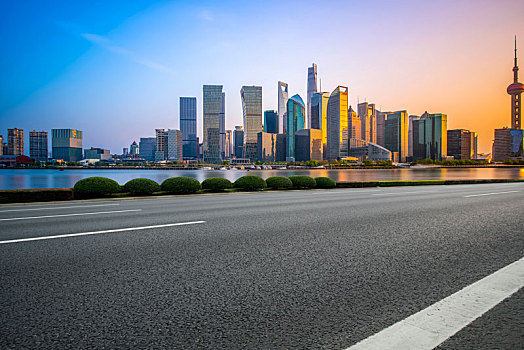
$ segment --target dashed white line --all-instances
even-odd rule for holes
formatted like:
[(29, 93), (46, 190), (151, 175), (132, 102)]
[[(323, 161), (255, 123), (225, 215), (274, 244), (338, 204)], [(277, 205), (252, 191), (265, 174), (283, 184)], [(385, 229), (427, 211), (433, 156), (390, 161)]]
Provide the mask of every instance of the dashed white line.
[(130, 210), (108, 211), (102, 212), (98, 212), (78, 213), (66, 214), (50, 215), (42, 216), (24, 217), (10, 218), (6, 218), (0, 219), (0, 221), (13, 221), (22, 220), (37, 219), (48, 218), (61, 217), (78, 216), (93, 215), (110, 214), (114, 213), (135, 212), (143, 210), (141, 209), (132, 209)]
[(394, 349), (433, 349), (501, 302), (515, 293), (524, 286), (524, 257), (517, 261), (472, 284), (401, 321), (350, 347), (346, 350), (377, 349), (383, 350)]
[(201, 224), (205, 223), (205, 221), (194, 221), (192, 222), (186, 222), (166, 224), (147, 226), (139, 227), (135, 227), (116, 229), (97, 231), (78, 233), (60, 235), (46, 236), (28, 238), (0, 241), (0, 244), (7, 244), (24, 242), (53, 239), (66, 238), (81, 236), (93, 235), (110, 233), (131, 231), (151, 229), (186, 225)]
[(31, 211), (48, 210), (66, 209), (87, 208), (95, 207), (108, 206), (118, 206), (121, 204), (117, 203), (111, 203), (113, 204), (108, 204), (88, 205), (73, 206), (55, 207), (31, 208), (15, 209), (13, 209), (1, 210), (0, 213), (9, 212)]
[(507, 191), (503, 192), (489, 193), (478, 194), (468, 195), (464, 196), (464, 198), (470, 197), (485, 196), (493, 195), (504, 194), (520, 192), (521, 191)]

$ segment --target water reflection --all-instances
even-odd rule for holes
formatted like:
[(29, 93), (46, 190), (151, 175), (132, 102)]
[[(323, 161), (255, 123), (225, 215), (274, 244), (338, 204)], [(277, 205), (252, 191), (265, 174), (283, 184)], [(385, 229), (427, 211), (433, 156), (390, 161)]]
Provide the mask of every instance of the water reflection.
[(164, 170), (128, 169), (124, 170), (110, 169), (73, 169), (62, 171), (54, 169), (0, 169), (0, 189), (49, 188), (71, 187), (80, 179), (92, 176), (101, 176), (111, 178), (122, 184), (132, 179), (139, 178), (149, 178), (160, 183), (169, 177), (178, 176), (184, 176), (193, 177), (200, 181), (210, 177), (222, 177), (233, 181), (242, 176), (252, 174), (265, 178), (273, 176), (308, 175), (313, 177), (326, 176), (338, 181), (385, 181), (408, 180), (437, 180), (460, 179), (524, 179), (524, 168), (412, 168), (410, 169), (343, 169), (332, 170), (324, 169), (265, 170)]

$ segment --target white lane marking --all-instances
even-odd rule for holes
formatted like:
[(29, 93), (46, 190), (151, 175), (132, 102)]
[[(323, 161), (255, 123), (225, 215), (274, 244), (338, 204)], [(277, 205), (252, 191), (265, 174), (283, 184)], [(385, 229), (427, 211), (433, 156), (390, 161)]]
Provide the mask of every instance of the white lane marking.
[(9, 212), (31, 211), (46, 210), (66, 209), (85, 208), (91, 207), (112, 206), (118, 206), (121, 204), (117, 203), (113, 203), (115, 204), (108, 204), (88, 205), (71, 206), (57, 207), (49, 207), (37, 208), (33, 208), (15, 209), (1, 210), (0, 213)]
[(64, 214), (52, 215), (40, 216), (26, 217), (10, 218), (6, 218), (0, 219), (0, 221), (6, 221), (27, 220), (32, 219), (51, 218), (58, 217), (79, 216), (92, 215), (109, 214), (114, 213), (135, 212), (143, 210), (141, 209), (132, 209), (130, 210), (109, 211), (101, 212), (96, 212), (80, 213)]
[(376, 194), (372, 194), (370, 195), (377, 196), (396, 195), (410, 194), (425, 193), (434, 193), (438, 191), (410, 191), (408, 192), (393, 192)]
[(464, 198), (470, 197), (485, 196), (501, 194), (514, 193), (519, 192), (521, 191), (507, 191), (503, 192), (489, 193), (478, 194), (468, 195), (464, 196)]
[(433, 349), (479, 317), (516, 292), (524, 286), (524, 257), (517, 261), (472, 284), (401, 321), (350, 347), (346, 350), (375, 349), (379, 350), (396, 349)]
[(188, 225), (199, 224), (205, 223), (205, 221), (194, 221), (192, 222), (187, 222), (166, 224), (147, 226), (116, 229), (97, 231), (78, 233), (59, 235), (36, 237), (10, 240), (0, 241), (0, 244), (6, 244), (32, 241), (53, 239), (74, 237), (81, 236), (93, 235), (109, 233), (122, 232), (130, 231), (151, 229), (167, 227)]

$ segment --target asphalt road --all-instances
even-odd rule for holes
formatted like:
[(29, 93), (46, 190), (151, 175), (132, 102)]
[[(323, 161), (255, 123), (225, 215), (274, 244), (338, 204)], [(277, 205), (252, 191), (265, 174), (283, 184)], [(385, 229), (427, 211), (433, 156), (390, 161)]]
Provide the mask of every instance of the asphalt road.
[[(0, 255), (0, 349), (60, 349), (64, 348), (279, 349), (345, 349), (524, 257), (524, 183), (320, 190), (161, 197), (152, 199), (86, 201), (0, 207)], [(443, 349), (524, 348), (523, 293), (521, 289), (439, 346)], [(63, 235), (58, 238), (27, 241), (23, 239)], [(90, 235), (63, 236), (78, 233)], [(177, 223), (182, 225), (157, 227)]]

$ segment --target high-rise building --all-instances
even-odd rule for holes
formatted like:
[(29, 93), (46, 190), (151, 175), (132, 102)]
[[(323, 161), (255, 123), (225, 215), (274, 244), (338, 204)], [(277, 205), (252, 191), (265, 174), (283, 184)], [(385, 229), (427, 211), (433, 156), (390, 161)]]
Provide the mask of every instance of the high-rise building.
[(124, 146), (122, 153), (123, 156), (125, 157), (129, 155), (129, 148), (125, 147)]
[(3, 148), (4, 150), (4, 146), (3, 137), (4, 136), (0, 135), (0, 155), (4, 155)]
[(408, 120), (408, 160), (411, 161), (413, 160), (413, 121), (415, 120), (419, 120), (420, 116), (413, 115), (409, 115)]
[(515, 35), (515, 51), (513, 73), (514, 78), (513, 83), (509, 85), (507, 89), (507, 93), (511, 95), (511, 129), (522, 129), (521, 117), (522, 111), (522, 107), (521, 96), (524, 91), (524, 84), (518, 82), (518, 71), (519, 69), (517, 63), (517, 41)]
[(269, 133), (278, 134), (278, 116), (277, 111), (270, 110), (266, 110), (265, 112), (264, 110), (264, 124), (263, 126), (264, 132)]
[(308, 67), (307, 91), (307, 123), (306, 127), (311, 129), (311, 101), (313, 94), (317, 92), (317, 66), (314, 62), (311, 67)]
[(305, 105), (301, 97), (297, 94), (288, 99), (287, 107), (286, 140), (286, 146), (287, 148), (286, 157), (289, 161), (293, 161), (295, 157), (295, 142), (294, 138), (296, 131), (300, 130), (305, 128)]
[(263, 131), (262, 124), (262, 86), (243, 86), (240, 91), (242, 103), (243, 111), (244, 137), (244, 157), (253, 160), (257, 158), (258, 149), (257, 144), (257, 137), (258, 133)]
[(295, 161), (304, 161), (315, 160), (322, 161), (323, 159), (322, 130), (318, 129), (303, 129), (295, 132)]
[(361, 121), (361, 139), (372, 143), (376, 143), (376, 122), (375, 105), (367, 103), (368, 102), (358, 103), (357, 112), (359, 117)]
[(399, 156), (395, 157), (401, 162), (406, 162), (406, 160), (408, 149), (408, 114), (406, 110), (388, 113), (384, 124), (384, 147)]
[(233, 149), (234, 157), (237, 158), (244, 158), (244, 132), (242, 128), (242, 126), (235, 126), (235, 130), (233, 132), (233, 145), (234, 145)]
[(151, 162), (155, 160), (156, 146), (156, 137), (147, 137), (145, 138), (140, 138), (139, 147), (139, 158), (144, 159)]
[(71, 129), (52, 129), (52, 155), (53, 159), (61, 159), (68, 162), (76, 162), (82, 160), (82, 149), (83, 132), (79, 130)]
[(352, 139), (361, 139), (361, 121), (357, 114), (352, 108), (350, 105), (348, 112), (348, 122), (349, 138)]
[(311, 99), (311, 122), (310, 129), (321, 129), (322, 133), (323, 153), (326, 152), (327, 146), (327, 107), (330, 93), (326, 92), (317, 92), (319, 93), (314, 93)]
[(159, 162), (167, 159), (168, 151), (168, 131), (164, 129), (156, 129), (156, 144), (155, 161)]
[(91, 147), (90, 149), (86, 149), (84, 152), (84, 158), (87, 159), (109, 160), (111, 159), (111, 157), (110, 150), (99, 148)]
[(381, 145), (379, 146), (384, 146), (385, 142), (384, 127), (385, 129), (385, 122), (388, 112), (382, 112), (377, 110), (375, 111), (376, 115), (376, 119), (375, 117), (376, 123), (376, 144)]
[(447, 114), (430, 114), (426, 112), (417, 120), (413, 120), (413, 161), (424, 159), (430, 159), (440, 161), (444, 159), (447, 155)]
[(232, 157), (233, 151), (232, 141), (233, 139), (233, 134), (232, 130), (226, 130), (225, 133), (225, 158), (229, 159)]
[(258, 139), (257, 144), (257, 160), (264, 162), (272, 162), (276, 161), (276, 156), (277, 150), (276, 146), (277, 142), (277, 135), (279, 134), (273, 133), (263, 132), (259, 132), (257, 136)]
[(167, 150), (165, 151), (167, 155), (166, 159), (169, 161), (174, 161), (179, 162), (183, 161), (183, 135), (182, 131), (174, 129), (169, 129), (167, 132)]
[(287, 113), (288, 90), (288, 84), (283, 82), (278, 81), (278, 105), (279, 127), (279, 133), (284, 134), (286, 133), (287, 119), (286, 113)]
[(494, 129), (495, 136), (495, 140), (493, 145), (492, 154), (492, 159), (497, 161), (501, 161), (506, 160), (512, 158), (519, 158), (524, 156), (523, 148), (524, 134), (524, 129), (518, 129), (502, 128), (500, 129)]
[(30, 157), (38, 161), (46, 161), (48, 158), (48, 133), (44, 131), (31, 131), (29, 139), (30, 149)]
[(221, 106), (220, 113), (219, 117), (220, 117), (219, 129), (220, 139), (220, 154), (222, 159), (226, 158), (225, 157), (225, 126), (225, 92), (222, 92)]
[(23, 129), (19, 129), (16, 128), (12, 129), (8, 129), (8, 155), (23, 155), (24, 153), (24, 134)]
[(453, 156), (456, 160), (472, 159), (476, 159), (476, 155), (477, 151), (476, 147), (477, 139), (477, 133), (473, 132), (469, 130), (461, 129), (457, 129), (453, 130), (447, 130), (447, 156)]
[(197, 101), (196, 97), (180, 97), (180, 127), (183, 137), (183, 159), (188, 160), (196, 160), (198, 156), (197, 151)]
[(331, 94), (328, 101), (327, 122), (327, 156), (324, 158), (328, 160), (333, 160), (347, 157), (348, 155), (349, 140), (348, 117), (348, 88), (343, 86), (338, 86)]
[(139, 147), (135, 140), (130, 146), (129, 156), (132, 158), (137, 158), (139, 153)]
[(225, 95), (222, 90), (223, 86), (221, 85), (203, 85), (203, 158), (204, 162), (209, 163), (218, 164), (222, 162), (220, 143), (221, 120), (223, 116), (224, 105), (223, 100)]

